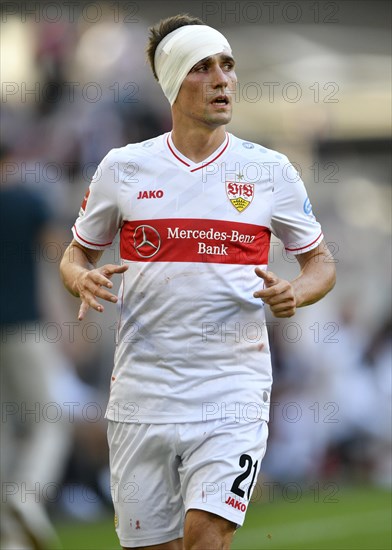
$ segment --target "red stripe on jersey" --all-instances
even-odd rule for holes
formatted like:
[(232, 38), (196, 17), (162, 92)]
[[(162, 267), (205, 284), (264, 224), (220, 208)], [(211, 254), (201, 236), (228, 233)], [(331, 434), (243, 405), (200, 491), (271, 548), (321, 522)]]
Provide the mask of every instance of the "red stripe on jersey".
[(77, 230), (76, 225), (74, 225), (73, 228), (78, 238), (85, 243), (92, 246), (96, 246), (103, 247), (108, 246), (113, 243), (111, 242), (113, 241), (104, 244), (96, 243), (85, 240), (84, 238), (80, 236)]
[(315, 240), (314, 240), (310, 243), (304, 246), (297, 248), (285, 248), (286, 250), (291, 252), (294, 251), (302, 250), (306, 248), (307, 248), (315, 243), (323, 234), (322, 231)]
[(122, 227), (120, 237), (120, 250), (122, 259), (131, 261), (148, 262), (152, 261), (167, 262), (204, 262), (249, 265), (267, 265), (271, 233), (267, 227), (251, 224), (221, 220), (174, 218), (172, 219), (162, 219), (125, 221)]

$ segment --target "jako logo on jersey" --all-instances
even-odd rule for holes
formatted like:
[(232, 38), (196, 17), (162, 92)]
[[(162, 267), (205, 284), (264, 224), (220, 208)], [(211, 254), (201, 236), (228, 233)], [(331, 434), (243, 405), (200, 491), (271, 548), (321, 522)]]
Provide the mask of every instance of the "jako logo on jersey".
[(162, 198), (164, 194), (165, 193), (161, 190), (150, 190), (148, 191), (139, 191), (139, 193), (137, 197), (137, 199), (145, 199), (158, 198)]
[(229, 496), (225, 502), (227, 504), (231, 506), (235, 509), (237, 509), (241, 511), (241, 512), (245, 512), (247, 507), (245, 504), (240, 502), (233, 497), (231, 497)]
[(156, 229), (151, 226), (147, 225), (141, 225), (135, 228), (134, 235), (134, 247), (137, 253), (141, 257), (146, 258), (150, 258), (157, 254), (161, 246), (161, 238), (159, 233)]
[(242, 183), (226, 181), (226, 192), (229, 199), (235, 208), (240, 212), (247, 208), (252, 201), (254, 197), (254, 184), (246, 183)]

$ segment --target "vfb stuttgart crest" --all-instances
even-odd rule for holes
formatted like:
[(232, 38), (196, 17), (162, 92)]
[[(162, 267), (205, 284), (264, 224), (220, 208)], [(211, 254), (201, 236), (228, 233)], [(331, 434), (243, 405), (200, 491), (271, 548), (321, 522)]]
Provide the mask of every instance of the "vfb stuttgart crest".
[(226, 192), (228, 197), (230, 201), (237, 210), (237, 211), (241, 212), (247, 208), (252, 201), (254, 196), (254, 184), (238, 182), (234, 182), (226, 181)]

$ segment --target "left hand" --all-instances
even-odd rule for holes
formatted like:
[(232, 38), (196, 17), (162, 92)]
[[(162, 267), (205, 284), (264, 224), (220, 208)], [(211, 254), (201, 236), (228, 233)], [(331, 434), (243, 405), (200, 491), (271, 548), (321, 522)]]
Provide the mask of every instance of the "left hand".
[(271, 311), (275, 317), (282, 318), (290, 317), (294, 315), (296, 311), (296, 299), (293, 286), (289, 281), (280, 278), (272, 272), (263, 270), (257, 267), (255, 270), (256, 275), (264, 280), (264, 289), (254, 292), (253, 296), (256, 298), (261, 298), (264, 302), (270, 306)]

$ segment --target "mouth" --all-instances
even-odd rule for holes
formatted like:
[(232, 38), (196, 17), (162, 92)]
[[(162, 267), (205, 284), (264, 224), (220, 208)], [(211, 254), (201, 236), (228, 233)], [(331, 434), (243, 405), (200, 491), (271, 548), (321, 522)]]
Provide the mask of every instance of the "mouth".
[(230, 101), (229, 102), (229, 97), (226, 95), (218, 95), (220, 96), (216, 96), (210, 103), (215, 106), (222, 107), (229, 105)]

